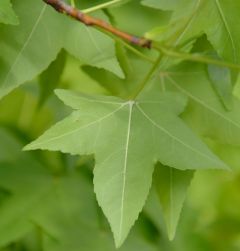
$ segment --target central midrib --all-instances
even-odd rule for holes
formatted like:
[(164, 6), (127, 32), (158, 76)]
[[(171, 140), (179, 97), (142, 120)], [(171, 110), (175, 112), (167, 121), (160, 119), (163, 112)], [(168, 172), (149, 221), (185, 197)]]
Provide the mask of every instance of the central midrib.
[(128, 156), (129, 142), (131, 131), (132, 112), (133, 108), (134, 102), (130, 101), (129, 102), (129, 115), (128, 120), (127, 135), (126, 140), (125, 155), (124, 160), (123, 177), (123, 183), (121, 200), (120, 215), (119, 233), (119, 237), (120, 239), (122, 235), (122, 231), (124, 212), (124, 204), (125, 194), (126, 178), (127, 166)]

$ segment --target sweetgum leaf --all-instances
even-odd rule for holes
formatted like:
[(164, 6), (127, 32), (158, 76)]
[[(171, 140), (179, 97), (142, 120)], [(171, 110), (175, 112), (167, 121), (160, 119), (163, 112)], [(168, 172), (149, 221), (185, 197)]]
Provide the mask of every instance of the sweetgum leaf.
[(156, 167), (154, 175), (154, 183), (163, 212), (166, 223), (169, 240), (173, 240), (174, 239), (183, 204), (185, 199), (187, 190), (193, 177), (194, 171), (190, 170), (183, 171), (179, 170), (159, 164)]
[[(14, 5), (20, 21), (20, 25), (16, 27), (6, 27), (6, 25), (0, 25), (0, 45), (1, 49), (0, 54), (0, 98), (7, 94), (15, 88), (27, 81), (31, 80), (48, 67), (50, 63), (54, 60), (61, 49), (64, 48), (70, 53), (79, 59), (84, 63), (107, 69), (121, 77), (124, 77), (115, 56), (114, 41), (109, 38), (105, 35), (96, 30), (86, 27), (78, 22), (71, 20), (65, 16), (58, 13), (41, 1), (24, 0), (20, 1), (15, 0)], [(101, 17), (106, 18), (102, 13)]]
[(7, 130), (0, 128), (0, 132), (1, 142), (5, 143), (0, 145), (0, 187), (5, 190), (8, 194), (5, 200), (2, 201), (0, 209), (0, 247), (4, 246), (13, 241), (22, 237), (33, 228), (30, 220), (30, 218), (36, 206), (38, 206), (44, 196), (46, 191), (51, 187), (52, 180), (45, 168), (28, 154), (22, 154), (21, 149), (21, 145), (18, 140), (7, 132)]
[(208, 65), (208, 74), (212, 84), (218, 95), (220, 99), (224, 106), (227, 110), (231, 110), (232, 108), (233, 98), (232, 91), (233, 93), (233, 88), (231, 78), (231, 73), (229, 69), (228, 68), (220, 67), (213, 65)]
[[(45, 233), (43, 237), (43, 246), (45, 251), (67, 251), (65, 250), (78, 251), (81, 246), (81, 251), (112, 251), (116, 250), (112, 239), (110, 230), (98, 208), (93, 190), (91, 179), (86, 179), (85, 175), (73, 171), (72, 173), (59, 179), (53, 188), (45, 198), (45, 204), (38, 213), (35, 214), (33, 219), (35, 223), (43, 229)], [(137, 232), (138, 226), (136, 227), (129, 237), (125, 244), (118, 250), (123, 251), (139, 250), (141, 248), (147, 251), (156, 251), (158, 247), (156, 247)]]
[(87, 66), (83, 66), (82, 69), (87, 74), (110, 92), (113, 96), (117, 96), (123, 98), (129, 97), (129, 93), (133, 93), (137, 87), (137, 86), (142, 80), (146, 75), (149, 70), (150, 64), (149, 62), (144, 62), (141, 60), (134, 58), (128, 58), (128, 54), (123, 50), (121, 57), (126, 57), (126, 61), (122, 62), (122, 58), (119, 60), (124, 71), (125, 75), (125, 79), (121, 79), (111, 73), (107, 71), (102, 69), (98, 69), (95, 67)]
[(49, 96), (53, 94), (54, 90), (57, 86), (58, 85), (61, 78), (66, 61), (66, 54), (64, 51), (60, 51), (55, 61), (51, 63), (47, 70), (42, 73), (39, 77), (40, 96), (38, 104), (40, 108), (41, 107), (49, 97)]
[[(111, 8), (110, 11), (114, 18), (117, 27), (121, 29), (129, 32), (129, 33), (141, 36), (157, 24), (162, 25), (166, 24), (169, 20), (170, 16), (168, 12), (161, 11), (152, 9), (153, 8), (147, 8), (141, 5), (141, 1), (137, 1), (133, 0), (128, 3), (128, 4), (120, 6), (117, 8)], [(139, 25), (139, 20), (141, 20), (141, 25)], [(134, 10), (134, 14), (133, 16), (133, 12)]]
[[(207, 34), (208, 38), (220, 56), (226, 60), (236, 62), (240, 62), (240, 46), (238, 42), (240, 39), (240, 35), (238, 29), (238, 24), (240, 20), (239, 12), (240, 4), (239, 0), (181, 0), (172, 5), (172, 9), (175, 9), (167, 33), (161, 36), (160, 40), (169, 39), (170, 37), (174, 38), (174, 44), (177, 45), (193, 37), (200, 36), (203, 32)], [(157, 1), (151, 1), (151, 7), (162, 8)], [(165, 5), (165, 1), (163, 1), (163, 8)], [(175, 38), (177, 36), (177, 41)]]
[(163, 164), (183, 170), (187, 169), (226, 168), (228, 167), (217, 157), (189, 130), (178, 116), (185, 109), (186, 99), (179, 95), (170, 93), (161, 94), (161, 93), (149, 94), (139, 98), (135, 101), (127, 101), (115, 97), (89, 96), (68, 91), (58, 90), (57, 94), (66, 104), (77, 110), (68, 117), (54, 126), (35, 141), (25, 147), (25, 150), (41, 149), (56, 150), (73, 154), (95, 154), (96, 164), (94, 171), (94, 184), (98, 202), (109, 221), (114, 235), (116, 246), (120, 246), (123, 242), (143, 207), (151, 185), (152, 175), (155, 162), (160, 160)]
[(162, 1), (156, 0), (142, 0), (142, 2), (141, 3), (146, 6), (158, 9), (167, 10), (174, 10), (177, 6), (179, 4), (179, 0), (160, 0)]
[(10, 0), (1, 0), (0, 3), (0, 23), (16, 25), (19, 24), (19, 23), (18, 19), (13, 10), (11, 5)]
[[(3, 247), (10, 243), (15, 242), (22, 238), (36, 226), (41, 234), (43, 242), (43, 250), (47, 251), (60, 250), (80, 250), (87, 251), (91, 250), (100, 251), (104, 250), (109, 251), (114, 251), (115, 249), (110, 230), (97, 204), (93, 190), (92, 177), (88, 167), (80, 166), (81, 172), (76, 168), (67, 173), (59, 175), (54, 174), (46, 168), (36, 159), (32, 157), (32, 154), (21, 152), (21, 144), (7, 130), (0, 128), (0, 136), (4, 146), (0, 143), (0, 232), (1, 236), (0, 241), (0, 247)], [(124, 251), (133, 250), (138, 250), (140, 247), (150, 251), (158, 250), (148, 239), (143, 237), (138, 230), (140, 226), (137, 226), (126, 243), (120, 250)], [(104, 225), (100, 223), (104, 220)]]
[(239, 112), (240, 106), (240, 101), (236, 98), (232, 96), (232, 107), (231, 111), (227, 111), (224, 107), (216, 94), (204, 65), (189, 63), (184, 63), (163, 74), (161, 80), (166, 89), (181, 91), (180, 92), (188, 97), (190, 101), (187, 111), (184, 113), (184, 117), (189, 124), (203, 136), (208, 137), (226, 144), (239, 145), (240, 143), (240, 116)]

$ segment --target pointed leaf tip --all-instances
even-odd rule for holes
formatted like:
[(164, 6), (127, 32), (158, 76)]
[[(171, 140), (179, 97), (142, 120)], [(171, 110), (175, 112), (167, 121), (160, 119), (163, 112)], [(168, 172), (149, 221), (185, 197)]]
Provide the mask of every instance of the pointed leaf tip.
[(220, 168), (224, 164), (209, 149), (183, 122), (178, 116), (183, 104), (174, 98), (171, 94), (163, 94), (142, 97), (136, 102), (130, 102), (114, 97), (94, 96), (76, 93), (70, 91), (56, 90), (57, 95), (63, 99), (65, 103), (76, 109), (72, 114), (51, 128), (35, 141), (25, 147), (24, 150), (45, 149), (80, 155), (95, 154), (94, 183), (94, 188), (98, 202), (109, 221), (114, 237), (116, 246), (120, 247), (125, 240), (131, 228), (137, 219), (144, 205), (151, 186), (155, 159), (159, 160), (166, 165), (181, 169), (195, 169)]

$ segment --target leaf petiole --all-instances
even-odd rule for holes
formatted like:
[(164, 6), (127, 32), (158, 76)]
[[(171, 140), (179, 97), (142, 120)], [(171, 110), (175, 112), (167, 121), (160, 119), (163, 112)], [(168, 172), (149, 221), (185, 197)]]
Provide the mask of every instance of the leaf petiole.
[(157, 59), (154, 64), (151, 68), (142, 82), (136, 90), (130, 97), (131, 100), (134, 100), (138, 95), (144, 88), (148, 82), (151, 78), (154, 73), (157, 69), (163, 58), (164, 54), (161, 53)]
[(114, 40), (120, 43), (127, 49), (133, 53), (137, 56), (141, 58), (146, 61), (151, 62), (149, 63), (153, 64), (155, 63), (155, 59), (152, 58), (143, 53), (139, 50), (134, 47), (130, 44), (122, 39), (112, 34), (101, 28), (97, 27), (95, 28), (97, 29), (103, 33), (110, 37)]
[(190, 61), (203, 63), (207, 64), (211, 64), (220, 66), (234, 69), (240, 71), (240, 65), (228, 62), (222, 61), (207, 57), (203, 56), (200, 54), (192, 54), (183, 52), (179, 52), (171, 49), (169, 49), (164, 46), (156, 44), (153, 44), (153, 48), (159, 51), (165, 55), (170, 57), (177, 58)]
[(114, 0), (101, 4), (97, 5), (93, 7), (82, 10), (83, 13), (89, 13), (105, 8), (109, 7), (113, 5), (122, 1), (123, 0)]

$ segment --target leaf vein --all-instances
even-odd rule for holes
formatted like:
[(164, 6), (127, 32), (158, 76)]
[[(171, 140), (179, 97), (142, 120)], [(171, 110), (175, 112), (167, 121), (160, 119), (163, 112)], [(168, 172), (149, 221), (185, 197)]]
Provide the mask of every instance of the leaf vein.
[(178, 142), (187, 148), (191, 150), (191, 151), (196, 153), (216, 163), (218, 163), (218, 161), (199, 151), (193, 148), (189, 145), (184, 142), (175, 136), (170, 133), (169, 131), (162, 127), (158, 124), (146, 114), (142, 108), (137, 104), (138, 105), (136, 105), (139, 110), (147, 120), (157, 128), (161, 130), (166, 134), (176, 141)]
[(129, 101), (129, 116), (128, 121), (127, 134), (126, 141), (125, 154), (124, 161), (123, 178), (123, 185), (121, 201), (120, 214), (120, 219), (119, 232), (119, 236), (123, 235), (122, 234), (123, 219), (124, 213), (124, 203), (125, 195), (126, 177), (127, 166), (128, 156), (129, 142), (131, 131), (131, 126), (132, 116), (133, 104), (135, 104), (131, 101)]
[(223, 22), (225, 28), (227, 32), (231, 42), (233, 51), (234, 62), (236, 62), (236, 48), (233, 37), (232, 36), (229, 26), (226, 19), (223, 11), (219, 2), (219, 0), (215, 0), (215, 2), (217, 6), (217, 8), (219, 12), (221, 18)]
[(191, 99), (200, 104), (212, 112), (216, 114), (220, 117), (232, 124), (239, 128), (240, 128), (240, 125), (234, 121), (225, 116), (209, 106), (202, 101), (198, 98), (187, 91), (180, 86), (179, 85), (172, 77), (168, 76), (168, 78), (173, 85), (183, 93), (184, 93), (191, 98)]
[(9, 70), (7, 74), (6, 73), (5, 81), (4, 79), (2, 87), (6, 86), (7, 82), (12, 71), (17, 64), (22, 55), (29, 43), (34, 33), (37, 28), (44, 13), (46, 9), (46, 5), (44, 5), (33, 27), (30, 33), (22, 47)]
[[(74, 130), (68, 132), (57, 136), (49, 139), (40, 143), (34, 144), (33, 143), (32, 147), (39, 147), (44, 144), (47, 144), (55, 140), (57, 140), (63, 137), (69, 136), (70, 135), (79, 131), (87, 128), (94, 124), (98, 123), (111, 116), (120, 110), (125, 106), (127, 105), (127, 103), (123, 103), (122, 105), (113, 111), (98, 119), (89, 123), (86, 125), (82, 127), (74, 129)], [(30, 145), (31, 147), (31, 144)]]

